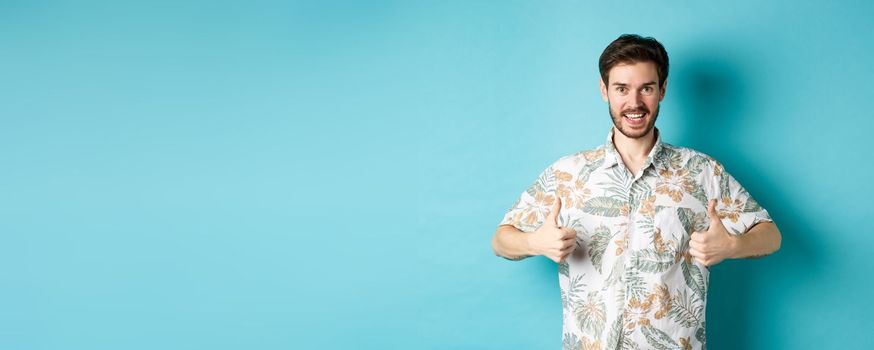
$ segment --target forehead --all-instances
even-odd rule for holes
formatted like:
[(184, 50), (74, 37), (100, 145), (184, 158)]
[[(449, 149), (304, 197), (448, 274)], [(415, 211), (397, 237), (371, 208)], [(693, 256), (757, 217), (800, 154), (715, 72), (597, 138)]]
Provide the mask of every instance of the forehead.
[(656, 66), (653, 62), (645, 61), (647, 62), (623, 63), (618, 64), (611, 68), (608, 74), (608, 80), (611, 85), (618, 83), (630, 85), (640, 85), (652, 82), (658, 82), (658, 72)]

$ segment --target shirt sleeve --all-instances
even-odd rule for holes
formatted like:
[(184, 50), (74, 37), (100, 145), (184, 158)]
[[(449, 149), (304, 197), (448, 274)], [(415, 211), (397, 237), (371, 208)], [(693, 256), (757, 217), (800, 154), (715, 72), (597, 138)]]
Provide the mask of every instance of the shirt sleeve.
[(544, 222), (546, 216), (551, 211), (556, 199), (555, 192), (555, 177), (553, 166), (550, 166), (541, 173), (538, 177), (520, 196), (512, 207), (508, 210), (500, 224), (501, 225), (511, 225), (524, 232), (532, 232), (539, 228)]
[(712, 194), (711, 198), (717, 200), (716, 210), (723, 224), (731, 234), (737, 235), (741, 235), (747, 232), (753, 226), (761, 222), (772, 222), (770, 215), (747, 191), (733, 176), (726, 172), (720, 163), (716, 162), (711, 172), (714, 180), (711, 184)]

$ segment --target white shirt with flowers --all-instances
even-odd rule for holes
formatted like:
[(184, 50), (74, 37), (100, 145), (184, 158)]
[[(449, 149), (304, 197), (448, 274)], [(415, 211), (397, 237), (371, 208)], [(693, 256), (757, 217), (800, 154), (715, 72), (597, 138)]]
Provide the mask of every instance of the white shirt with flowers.
[(563, 349), (705, 349), (705, 315), (709, 270), (690, 256), (688, 250), (690, 233), (708, 229), (707, 204), (710, 199), (717, 199), (717, 212), (730, 234), (741, 235), (758, 222), (771, 221), (770, 216), (718, 162), (703, 153), (662, 143), (659, 135), (639, 175), (635, 178), (623, 164), (613, 145), (611, 132), (605, 144), (597, 148), (561, 158), (545, 170), (505, 215), (501, 223), (511, 225), (529, 233), (540, 227), (559, 195), (562, 201), (558, 224), (577, 230), (577, 248), (559, 267), (559, 280), (563, 310)]

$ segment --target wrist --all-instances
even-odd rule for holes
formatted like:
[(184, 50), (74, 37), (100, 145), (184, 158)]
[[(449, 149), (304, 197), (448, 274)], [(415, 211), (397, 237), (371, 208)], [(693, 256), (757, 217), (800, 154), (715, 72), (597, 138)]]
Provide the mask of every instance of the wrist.
[(733, 259), (737, 259), (742, 257), (742, 241), (739, 236), (729, 235), (729, 258)]
[(534, 236), (533, 233), (523, 233), (522, 238), (524, 254), (528, 256), (534, 256), (539, 255), (535, 250), (533, 247), (534, 246), (532, 241)]

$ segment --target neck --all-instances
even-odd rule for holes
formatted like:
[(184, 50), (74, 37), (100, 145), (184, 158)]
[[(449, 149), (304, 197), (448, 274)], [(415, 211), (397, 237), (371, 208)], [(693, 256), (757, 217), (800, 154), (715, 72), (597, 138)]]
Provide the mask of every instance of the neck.
[(613, 139), (614, 146), (622, 158), (626, 161), (636, 162), (645, 160), (654, 146), (656, 139), (656, 129), (654, 128), (648, 133), (642, 137), (636, 139), (627, 137), (618, 130), (614, 128)]

